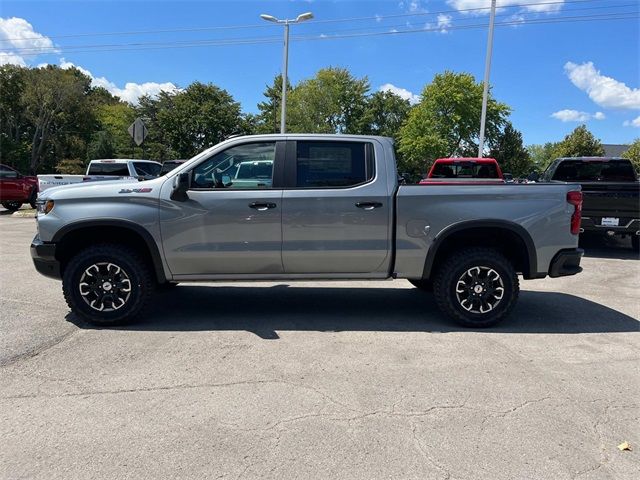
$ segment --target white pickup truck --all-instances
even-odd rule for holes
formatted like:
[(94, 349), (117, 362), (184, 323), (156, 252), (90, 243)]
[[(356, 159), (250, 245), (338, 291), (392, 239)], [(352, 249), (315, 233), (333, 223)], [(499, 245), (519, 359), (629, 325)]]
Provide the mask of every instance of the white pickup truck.
[(147, 160), (125, 159), (101, 159), (97, 160), (92, 160), (89, 164), (85, 175), (59, 175), (55, 174), (45, 175), (38, 175), (38, 191), (41, 192), (49, 188), (79, 183), (116, 180), (127, 181), (147, 180), (159, 176), (162, 165), (158, 162)]

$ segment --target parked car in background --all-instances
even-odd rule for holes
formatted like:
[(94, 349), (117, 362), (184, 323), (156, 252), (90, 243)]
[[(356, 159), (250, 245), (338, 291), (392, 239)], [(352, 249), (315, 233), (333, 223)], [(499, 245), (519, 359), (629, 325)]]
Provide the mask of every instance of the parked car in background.
[(160, 171), (159, 176), (165, 175), (167, 173), (171, 171), (180, 165), (187, 161), (187, 160), (182, 159), (180, 160), (169, 160), (165, 161), (162, 163), (162, 167)]
[(581, 183), (584, 198), (581, 227), (583, 232), (612, 236), (616, 235), (631, 236), (633, 249), (640, 250), (640, 184), (631, 160), (620, 158), (586, 157), (560, 158), (551, 163), (538, 181), (555, 182), (553, 181)]
[(12, 211), (18, 210), (24, 203), (28, 203), (35, 208), (38, 191), (38, 185), (36, 176), (26, 176), (14, 169), (8, 166), (0, 164), (0, 202), (5, 209)]
[(468, 183), (476, 185), (479, 184), (505, 184), (502, 172), (496, 160), (491, 158), (440, 158), (435, 161), (427, 175), (427, 177), (419, 182), (421, 184), (454, 184), (458, 185)]
[(123, 180), (137, 181), (138, 180), (148, 180), (159, 176), (163, 165), (158, 162), (148, 160), (126, 159), (101, 159), (97, 160), (92, 160), (89, 164), (85, 175), (59, 175), (55, 174), (45, 175), (38, 175), (38, 187), (40, 192), (52, 187), (81, 183), (100, 181)]
[(488, 327), (508, 315), (518, 299), (519, 274), (528, 279), (579, 274), (582, 250), (577, 249), (581, 199), (580, 186), (570, 184), (429, 186), (399, 185), (392, 139), (374, 136), (298, 134), (235, 137), (209, 149), (164, 176), (145, 182), (143, 188), (129, 188), (131, 184), (114, 182), (49, 190), (38, 198), (38, 232), (30, 248), (36, 269), (42, 274), (62, 280), (64, 297), (73, 312), (94, 323), (110, 325), (132, 320), (149, 301), (156, 286), (187, 281), (270, 280), (288, 281), (333, 279), (354, 280), (409, 279), (419, 290), (433, 290), (437, 305), (445, 313), (468, 327)]

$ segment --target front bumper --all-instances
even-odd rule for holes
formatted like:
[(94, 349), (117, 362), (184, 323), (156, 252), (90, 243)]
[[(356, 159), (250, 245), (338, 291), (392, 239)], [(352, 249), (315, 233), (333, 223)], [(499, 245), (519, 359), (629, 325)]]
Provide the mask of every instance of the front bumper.
[(580, 266), (580, 262), (585, 250), (578, 248), (573, 249), (564, 249), (557, 253), (551, 262), (549, 272), (549, 276), (553, 278), (564, 276), (574, 275), (581, 272), (583, 270)]
[(33, 260), (36, 270), (44, 276), (56, 279), (61, 279), (61, 273), (60, 262), (55, 258), (56, 244), (42, 242), (36, 234), (33, 240), (30, 247), (31, 256)]

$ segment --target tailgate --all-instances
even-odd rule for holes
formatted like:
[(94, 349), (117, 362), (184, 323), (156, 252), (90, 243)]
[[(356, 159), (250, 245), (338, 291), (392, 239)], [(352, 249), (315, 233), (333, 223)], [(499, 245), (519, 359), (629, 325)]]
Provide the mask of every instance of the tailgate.
[(583, 216), (588, 217), (615, 217), (620, 218), (621, 222), (625, 219), (640, 218), (640, 183), (636, 182), (617, 182), (597, 183), (582, 183), (582, 191), (584, 196), (583, 207)]

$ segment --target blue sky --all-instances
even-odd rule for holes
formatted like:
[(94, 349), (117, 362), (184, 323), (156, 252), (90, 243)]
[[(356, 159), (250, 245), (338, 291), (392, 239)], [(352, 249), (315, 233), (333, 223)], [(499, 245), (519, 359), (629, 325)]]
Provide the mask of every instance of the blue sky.
[[(265, 87), (282, 68), (282, 27), (261, 21), (259, 13), (291, 18), (311, 10), (316, 19), (291, 27), (289, 76), (293, 83), (312, 76), (320, 68), (330, 66), (348, 67), (355, 76), (368, 76), (372, 89), (389, 88), (415, 99), (434, 74), (446, 70), (470, 72), (479, 80), (483, 78), (487, 36), (488, 10), (467, 10), (487, 6), (490, 0), (300, 1), (57, 1), (3, 0), (0, 4), (0, 61), (34, 66), (45, 63), (75, 65), (89, 71), (97, 83), (134, 102), (139, 94), (173, 86), (183, 87), (196, 80), (213, 83), (229, 91), (247, 112), (255, 112)], [(594, 0), (583, 2), (568, 0), (499, 0), (498, 23), (508, 22), (513, 25), (496, 27), (491, 80), (494, 96), (513, 107), (512, 122), (524, 135), (526, 144), (557, 141), (583, 121), (605, 143), (629, 143), (640, 135), (639, 0)], [(589, 17), (590, 21), (574, 21), (581, 16)], [(610, 21), (617, 15), (628, 18)]]

